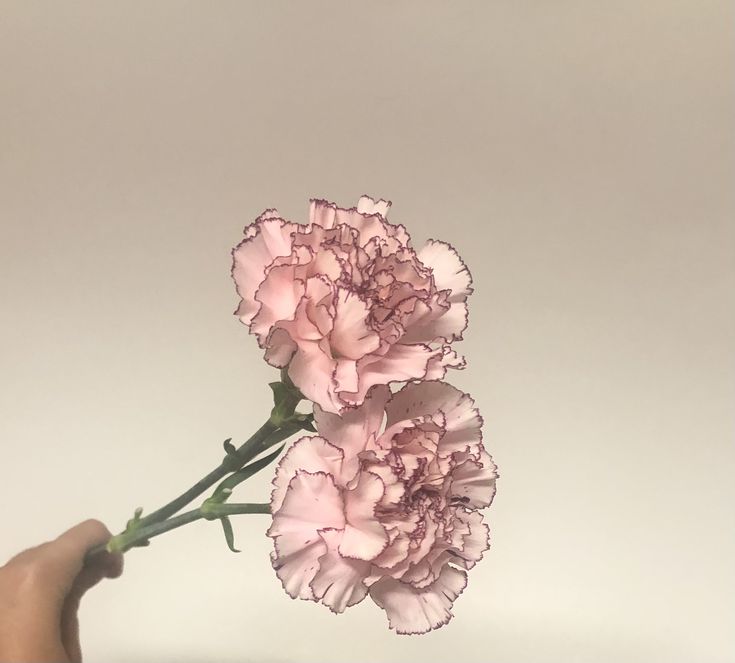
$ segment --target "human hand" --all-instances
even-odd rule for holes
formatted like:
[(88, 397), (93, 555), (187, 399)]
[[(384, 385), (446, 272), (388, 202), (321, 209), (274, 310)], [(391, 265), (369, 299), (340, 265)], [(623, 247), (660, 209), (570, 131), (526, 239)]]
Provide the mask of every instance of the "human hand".
[(93, 546), (106, 543), (111, 535), (110, 531), (98, 520), (87, 520), (70, 529), (54, 540), (21, 552), (0, 568), (0, 661), (18, 663), (77, 663), (81, 661), (77, 612), (81, 599), (85, 592), (105, 577), (116, 578), (123, 572), (123, 555), (101, 552), (85, 563), (85, 553)]

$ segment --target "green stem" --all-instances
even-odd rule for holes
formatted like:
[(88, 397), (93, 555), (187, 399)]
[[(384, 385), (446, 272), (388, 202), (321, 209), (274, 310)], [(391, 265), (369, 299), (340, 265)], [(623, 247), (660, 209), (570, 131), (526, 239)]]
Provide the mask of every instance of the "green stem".
[[(226, 456), (220, 464), (183, 493), (160, 508), (143, 517), (139, 507), (127, 525), (124, 531), (112, 537), (106, 545), (97, 546), (87, 553), (86, 559), (105, 549), (111, 552), (123, 552), (134, 546), (147, 545), (149, 539), (162, 533), (202, 518), (221, 519), (225, 528), (226, 537), (231, 548), (231, 529), (227, 516), (240, 513), (268, 513), (268, 505), (256, 504), (223, 504), (234, 487), (275, 459), (280, 450), (242, 469), (246, 465), (265, 450), (283, 441), (301, 429), (313, 431), (313, 416), (294, 412), (302, 397), (283, 371), (282, 381), (269, 384), (274, 394), (274, 405), (269, 418), (248, 440), (236, 450), (228, 439), (225, 443)], [(196, 498), (229, 475), (233, 476), (220, 484), (214, 495), (203, 503), (200, 508), (172, 517)]]
[[(279, 428), (273, 421), (271, 417), (239, 448), (226, 456), (220, 464), (191, 487), (176, 498), (144, 517), (130, 522), (124, 531), (112, 537), (108, 543), (99, 545), (88, 551), (85, 557), (87, 559), (104, 550), (124, 552), (137, 545), (147, 545), (143, 541), (196, 520), (206, 517), (204, 512), (211, 513), (214, 505), (186, 512), (175, 517), (172, 516), (219, 481), (236, 471), (265, 450), (286, 439), (299, 430), (301, 426), (288, 421)], [(232, 511), (232, 513), (259, 513), (263, 511), (245, 511)], [(224, 505), (216, 505), (217, 509)]]
[(138, 519), (134, 526), (112, 537), (109, 542), (92, 548), (86, 555), (87, 559), (104, 550), (124, 552), (132, 547), (143, 545), (152, 537), (202, 518), (215, 518), (243, 513), (269, 513), (269, 504), (230, 504), (206, 502), (200, 508), (170, 517), (227, 475), (233, 476), (233, 486), (240, 482), (240, 477), (234, 477), (233, 471), (244, 465), (264, 451), (288, 438), (302, 428), (301, 422), (286, 421), (280, 428), (269, 419), (254, 435), (234, 452), (226, 457), (220, 465), (175, 499), (143, 518)]
[(214, 520), (226, 516), (240, 514), (263, 514), (270, 513), (270, 505), (258, 503), (226, 503), (224, 504), (208, 504), (199, 508), (185, 512), (164, 521), (137, 528), (131, 532), (123, 532), (112, 537), (109, 542), (90, 551), (87, 555), (92, 555), (101, 550), (105, 549), (111, 552), (124, 552), (130, 548), (147, 544), (150, 539), (171, 530), (201, 519)]
[[(294, 432), (282, 437), (276, 434), (284, 431), (269, 419), (233, 454), (227, 456), (220, 465), (206, 475), (182, 494), (157, 510), (140, 519), (137, 527), (143, 527), (166, 520), (227, 475), (236, 470), (263, 450), (277, 443)], [(237, 463), (233, 464), (232, 455), (236, 455), (237, 461), (241, 461), (238, 468)], [(274, 436), (271, 441), (270, 436)]]
[(242, 514), (270, 514), (270, 503), (221, 503), (219, 504), (209, 504), (198, 509), (204, 517), (211, 520), (226, 516)]

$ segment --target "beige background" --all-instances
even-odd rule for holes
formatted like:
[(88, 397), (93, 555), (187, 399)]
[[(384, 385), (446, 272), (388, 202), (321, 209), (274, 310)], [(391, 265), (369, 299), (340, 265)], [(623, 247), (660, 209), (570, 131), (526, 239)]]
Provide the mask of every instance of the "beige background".
[[(476, 277), (470, 332), (463, 346), (471, 366), (450, 379), (475, 395), (487, 421), (487, 438), (503, 474), (490, 518), (494, 548), (472, 573), (451, 625), (426, 637), (398, 637), (388, 631), (381, 611), (367, 601), (342, 616), (286, 597), (269, 566), (265, 516), (244, 517), (235, 525), (242, 555), (229, 554), (216, 524), (197, 524), (129, 554), (124, 578), (95, 589), (82, 608), (83, 639), (88, 661), (486, 661), (514, 663), (728, 662), (735, 660), (734, 374), (735, 199), (734, 7), (727, 2), (140, 2), (38, 3), (0, 2), (0, 355), (1, 559), (92, 515), (118, 529), (138, 504), (151, 509), (218, 461), (223, 438), (243, 439), (268, 411), (270, 371), (243, 327), (230, 314), (237, 301), (229, 277), (229, 250), (246, 224), (268, 205), (304, 220), (308, 196), (324, 196), (348, 204), (364, 192), (393, 199), (393, 219), (406, 223), (418, 242), (431, 235), (456, 243)], [(242, 493), (243, 500), (267, 497), (267, 472)]]

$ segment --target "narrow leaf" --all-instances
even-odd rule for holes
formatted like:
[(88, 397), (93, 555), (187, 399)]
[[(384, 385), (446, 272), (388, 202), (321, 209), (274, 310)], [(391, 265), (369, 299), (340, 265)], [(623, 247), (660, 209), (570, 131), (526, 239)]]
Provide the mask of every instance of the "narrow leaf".
[(243, 482), (268, 465), (280, 454), (285, 445), (281, 445), (277, 450), (256, 461), (251, 463), (240, 470), (230, 475), (219, 484), (213, 493), (213, 497), (220, 501), (224, 501), (236, 486)]
[(234, 534), (230, 519), (226, 516), (220, 519), (222, 524), (225, 537), (228, 548), (233, 552), (236, 553), (242, 552), (234, 547)]
[(269, 384), (269, 386), (273, 392), (274, 400), (274, 405), (277, 407), (285, 400), (289, 397), (289, 390), (287, 386), (281, 382), (275, 382)]
[(237, 452), (236, 448), (231, 442), (231, 438), (226, 439), (223, 444), (225, 450), (227, 454), (233, 454)]

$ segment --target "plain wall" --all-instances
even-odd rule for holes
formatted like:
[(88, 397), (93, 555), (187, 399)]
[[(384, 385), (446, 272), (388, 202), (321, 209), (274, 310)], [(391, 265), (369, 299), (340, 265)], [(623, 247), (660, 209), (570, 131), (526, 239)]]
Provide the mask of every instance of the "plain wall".
[[(370, 600), (337, 617), (321, 606), (288, 599), (268, 563), (267, 516), (243, 516), (234, 524), (241, 555), (227, 551), (218, 523), (198, 523), (129, 553), (124, 577), (92, 590), (82, 608), (82, 638), (87, 661), (488, 661), (510, 663), (723, 663), (735, 660), (734, 396), (735, 176), (735, 8), (730, 2), (588, 2), (30, 2), (0, 2), (0, 514), (0, 560), (89, 516), (119, 530), (137, 505), (152, 510), (220, 461), (223, 439), (243, 440), (267, 415), (272, 371), (232, 312), (238, 300), (229, 277), (230, 251), (246, 224), (268, 206), (303, 221), (312, 195), (352, 205), (362, 192), (393, 199), (392, 219), (406, 224), (418, 246), (427, 236), (449, 240), (459, 249), (476, 278), (465, 351), (470, 367), (448, 378), (475, 397), (486, 419), (486, 439), (501, 471), (497, 500), (487, 513), (493, 548), (471, 573), (450, 625), (424, 637), (396, 637)], [(268, 470), (240, 492), (241, 500), (268, 499)]]

